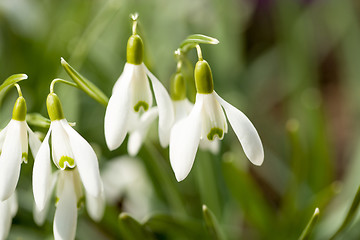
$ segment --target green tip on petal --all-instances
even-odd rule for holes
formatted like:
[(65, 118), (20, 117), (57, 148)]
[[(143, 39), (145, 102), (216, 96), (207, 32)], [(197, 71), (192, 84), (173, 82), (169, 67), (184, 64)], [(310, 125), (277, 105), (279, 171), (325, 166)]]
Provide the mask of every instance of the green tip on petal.
[(209, 131), (211, 132), (207, 135), (208, 140), (212, 140), (211, 141), (215, 139), (213, 138), (217, 135), (219, 139), (222, 139), (223, 137), (223, 130), (219, 128), (213, 128)]
[(26, 163), (28, 162), (28, 153), (24, 152), (22, 154), (22, 161)]
[[(59, 161), (59, 164), (60, 168), (64, 170), (64, 169), (67, 170), (67, 169), (70, 170), (72, 170), (71, 167), (72, 169), (75, 165), (75, 163), (73, 158), (66, 156), (62, 156)], [(70, 168), (70, 169), (68, 169), (68, 167), (66, 166), (65, 162), (69, 163), (67, 164)]]
[(139, 101), (134, 107), (134, 111), (136, 112), (140, 112), (138, 111), (142, 108), (141, 107), (145, 110), (143, 111), (147, 111), (149, 107), (149, 104), (144, 101)]
[(207, 94), (212, 93), (214, 89), (213, 84), (213, 80), (211, 70), (209, 64), (204, 60), (200, 60), (196, 63), (195, 70), (195, 80), (197, 92), (203, 94)]
[(48, 115), (49, 115), (51, 121), (59, 120), (64, 119), (64, 116), (61, 103), (58, 97), (55, 93), (50, 93), (47, 98), (46, 104), (47, 104)]
[(176, 73), (171, 82), (171, 96), (173, 100), (182, 100), (186, 98), (186, 83), (182, 73)]
[(136, 34), (130, 37), (127, 44), (127, 62), (131, 64), (138, 65), (142, 64), (143, 60), (144, 50), (143, 42), (140, 36)]
[(26, 117), (27, 108), (26, 107), (26, 103), (25, 99), (21, 96), (19, 97), (18, 97), (16, 101), (14, 106), (13, 111), (12, 119), (19, 121), (25, 121)]

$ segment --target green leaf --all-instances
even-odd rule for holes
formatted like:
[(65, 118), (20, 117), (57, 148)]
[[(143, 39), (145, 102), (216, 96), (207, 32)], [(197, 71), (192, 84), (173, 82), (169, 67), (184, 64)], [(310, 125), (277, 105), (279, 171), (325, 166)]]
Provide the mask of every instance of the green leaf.
[(203, 215), (205, 222), (207, 228), (210, 234), (213, 238), (213, 239), (220, 240), (226, 239), (224, 233), (223, 233), (219, 224), (215, 216), (211, 210), (205, 205), (204, 204), (202, 209), (203, 211)]
[(360, 186), (359, 186), (352, 203), (350, 208), (343, 222), (339, 228), (331, 238), (331, 239), (335, 239), (339, 234), (345, 230), (352, 221), (359, 206), (360, 200)]
[(121, 213), (119, 217), (119, 227), (121, 234), (124, 237), (122, 238), (128, 240), (149, 239), (155, 239), (153, 235), (148, 231), (137, 221), (126, 213)]
[(266, 200), (258, 186), (249, 173), (240, 168), (236, 166), (233, 160), (235, 157), (232, 153), (227, 153), (223, 162), (223, 175), (228, 188), (230, 192), (239, 205), (241, 209), (244, 214), (245, 219), (261, 232), (264, 236), (266, 235), (268, 239), (270, 237), (266, 234), (274, 233), (275, 221), (276, 216), (269, 204)]
[(216, 39), (205, 35), (199, 34), (196, 34), (188, 36), (180, 45), (181, 52), (185, 53), (189, 51), (189, 50), (193, 48), (198, 44), (217, 44), (220, 42)]
[(316, 208), (314, 213), (307, 225), (305, 229), (303, 231), (300, 237), (299, 236), (299, 240), (305, 240), (309, 239), (314, 227), (316, 224), (320, 213), (318, 208)]
[(29, 77), (25, 74), (15, 74), (13, 75), (12, 75), (5, 80), (0, 86), (0, 92), (6, 89), (12, 85), (20, 81), (27, 79)]
[(107, 96), (95, 85), (80, 74), (73, 68), (62, 58), (61, 59), (61, 63), (65, 70), (68, 74), (78, 86), (78, 87), (95, 100), (105, 106), (107, 106), (108, 100), (109, 100)]
[[(153, 214), (143, 225), (152, 231), (152, 232), (164, 235), (165, 234), (171, 236), (175, 236), (181, 239), (204, 239), (205, 233), (202, 225), (200, 221), (197, 221), (192, 219), (180, 217), (175, 217), (170, 215), (162, 214)], [(174, 238), (169, 238), (172, 239)]]

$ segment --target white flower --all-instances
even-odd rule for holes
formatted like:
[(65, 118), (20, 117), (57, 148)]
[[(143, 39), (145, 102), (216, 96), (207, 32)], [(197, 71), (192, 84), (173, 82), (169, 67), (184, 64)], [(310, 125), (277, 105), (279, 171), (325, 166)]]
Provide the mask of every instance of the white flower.
[(126, 156), (122, 156), (108, 161), (102, 170), (101, 174), (104, 184), (104, 190), (106, 199), (110, 204), (115, 205), (120, 199), (122, 202), (124, 210), (134, 216), (138, 219), (142, 219), (149, 214), (151, 203), (152, 194), (153, 194), (151, 186), (143, 164), (140, 159)]
[(12, 118), (8, 124), (0, 133), (0, 153), (1, 151), (0, 160), (0, 201), (3, 201), (7, 199), (14, 193), (19, 177), (21, 165), (22, 162), (27, 163), (28, 153), (28, 141), (30, 146), (32, 154), (35, 157), (41, 142), (31, 130), (28, 126), (25, 120), (26, 114), (26, 105), (25, 100), (21, 95), (17, 100), (15, 104)]
[(142, 39), (137, 35), (133, 35), (129, 38), (127, 50), (127, 63), (125, 64), (123, 72), (115, 84), (113, 90), (112, 95), (109, 100), (105, 115), (105, 137), (107, 145), (110, 150), (114, 150), (120, 146), (125, 138), (127, 133), (131, 130), (131, 124), (132, 114), (140, 114), (142, 108), (146, 112), (153, 105), (153, 99), (149, 81), (150, 80), (154, 94), (158, 109), (159, 119), (159, 136), (160, 142), (163, 147), (167, 146), (169, 142), (169, 133), (173, 120), (173, 110), (170, 98), (165, 88), (157, 78), (147, 69), (142, 60), (143, 50)]
[[(171, 101), (173, 102), (175, 117), (174, 125), (179, 121), (182, 119), (187, 117), (190, 113), (193, 107), (193, 104), (186, 98), (185, 98), (181, 100), (175, 100)], [(203, 139), (200, 139), (199, 147), (203, 150), (207, 150), (216, 155), (219, 151), (219, 146), (220, 144), (219, 139), (214, 139), (211, 141), (206, 138), (201, 138)]]
[(243, 113), (221, 98), (213, 89), (212, 77), (210, 67), (206, 61), (201, 60), (196, 64), (195, 71), (195, 77), (197, 92), (195, 104), (190, 114), (185, 118), (176, 123), (173, 127), (170, 138), (170, 161), (176, 177), (178, 181), (182, 181), (189, 173), (192, 167), (199, 144), (201, 139), (206, 139), (210, 141), (214, 140), (215, 138), (222, 139), (227, 130), (227, 124), (225, 115), (223, 109), (225, 110), (228, 120), (240, 142), (246, 155), (251, 162), (256, 165), (261, 165), (263, 161), (264, 155), (262, 144), (259, 136), (255, 128), (248, 118)]
[(9, 198), (3, 201), (0, 201), (0, 239), (6, 239), (9, 233), (13, 217), (16, 215), (18, 207), (17, 203), (16, 192), (14, 192)]
[(76, 227), (77, 209), (77, 201), (82, 198), (81, 182), (85, 189), (88, 202), (87, 204), (89, 215), (96, 221), (101, 219), (103, 212), (103, 186), (100, 176), (98, 163), (96, 155), (89, 143), (72, 128), (64, 117), (59, 99), (54, 93), (50, 93), (47, 100), (48, 112), (50, 117), (51, 123), (50, 127), (35, 159), (33, 171), (33, 190), (35, 202), (35, 219), (38, 224), (42, 224), (44, 220), (47, 210), (56, 175), (51, 172), (49, 139), (51, 135), (52, 159), (54, 163), (60, 171), (57, 183), (57, 195), (59, 199), (54, 221), (54, 235), (55, 239), (74, 239)]

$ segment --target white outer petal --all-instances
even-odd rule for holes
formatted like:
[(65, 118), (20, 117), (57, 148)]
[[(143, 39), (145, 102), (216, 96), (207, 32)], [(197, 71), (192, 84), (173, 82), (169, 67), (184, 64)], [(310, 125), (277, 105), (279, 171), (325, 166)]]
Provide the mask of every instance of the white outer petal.
[(36, 206), (39, 211), (41, 211), (45, 208), (47, 200), (49, 197), (51, 190), (50, 185), (51, 187), (51, 175), (50, 154), (49, 139), (52, 128), (51, 124), (50, 127), (41, 145), (34, 161), (33, 174), (32, 178), (33, 192)]
[(100, 195), (102, 187), (102, 185), (99, 171), (99, 167), (97, 157), (94, 151), (88, 142), (78, 133), (69, 125), (65, 119), (61, 120), (63, 126), (65, 130), (69, 136), (71, 148), (75, 157), (75, 162), (78, 168), (79, 173), (83, 184), (87, 192), (95, 197)]
[(0, 201), (3, 201), (7, 199), (14, 193), (19, 177), (20, 172), (22, 151), (21, 144), (21, 121), (11, 120), (8, 128), (3, 147), (2, 152), (0, 156)]
[(65, 121), (67, 122), (65, 118), (61, 120), (56, 120), (51, 122), (52, 130), (51, 138), (52, 148), (52, 159), (54, 163), (59, 169), (64, 170), (68, 167), (70, 168), (74, 168), (76, 164), (72, 164), (68, 161), (64, 161), (63, 167), (60, 166), (60, 160), (64, 157), (68, 157), (74, 160), (74, 156), (70, 145), (70, 140), (68, 135), (63, 126), (62, 122)]
[(59, 199), (55, 213), (53, 226), (54, 238), (56, 240), (70, 240), (75, 239), (77, 220), (77, 202), (76, 195), (73, 184), (72, 179), (68, 177), (64, 179), (64, 187)]
[(201, 131), (201, 115), (203, 104), (203, 100), (201, 96), (197, 95), (197, 98), (193, 109), (187, 118), (181, 120), (175, 124), (171, 131), (169, 151), (170, 153), (170, 161), (171, 165), (176, 177), (177, 181), (181, 181), (186, 178), (190, 171), (192, 167), (198, 147), (200, 139)]
[(33, 209), (33, 218), (35, 222), (38, 226), (42, 226), (44, 223), (47, 216), (48, 211), (50, 206), (51, 195), (53, 191), (56, 184), (57, 179), (59, 171), (61, 170), (57, 171), (53, 174), (51, 176), (51, 181), (50, 188), (47, 192), (45, 206), (41, 209), (40, 210), (36, 204), (34, 204)]
[(32, 154), (34, 159), (35, 159), (38, 151), (41, 145), (41, 141), (39, 139), (29, 127), (26, 123), (27, 129), (27, 130), (29, 137), (29, 143)]
[(138, 124), (138, 128), (134, 131), (130, 133), (128, 141), (127, 149), (130, 156), (136, 156), (139, 151), (143, 143), (145, 137), (151, 124), (156, 118), (158, 115), (158, 109), (157, 107), (153, 107), (142, 115)]
[(86, 191), (86, 208), (89, 215), (94, 221), (99, 222), (102, 218), (104, 213), (105, 205), (105, 200), (104, 191), (103, 187), (101, 193), (99, 196), (95, 197), (90, 194), (89, 195)]
[(155, 97), (159, 111), (159, 137), (160, 143), (162, 147), (166, 147), (169, 143), (169, 135), (174, 119), (174, 112), (172, 102), (170, 97), (167, 91), (160, 81), (148, 70), (144, 64), (143, 64), (150, 79), (152, 83), (153, 88)]
[(7, 200), (0, 202), (0, 238), (1, 240), (6, 239), (9, 233), (12, 220), (11, 211), (11, 202), (10, 204), (11, 199), (7, 199)]
[(175, 117), (174, 123), (188, 116), (190, 113), (193, 107), (193, 104), (186, 98), (182, 100), (178, 100), (174, 101), (173, 102)]
[(9, 124), (7, 124), (7, 126), (3, 129), (1, 130), (0, 135), (0, 151), (1, 153), (2, 149), (6, 135)]
[(128, 130), (127, 127), (128, 116), (130, 109), (130, 92), (129, 88), (133, 70), (133, 65), (129, 64), (125, 66), (125, 67), (121, 77), (120, 76), (121, 82), (115, 84), (112, 96), (110, 98), (106, 109), (104, 123), (105, 140), (107, 145), (110, 150), (114, 150), (120, 146), (125, 138)]
[(263, 163), (264, 157), (264, 152), (261, 140), (255, 128), (249, 119), (239, 110), (224, 100), (215, 92), (214, 92), (217, 99), (224, 109), (226, 113), (228, 120), (239, 140), (248, 159), (254, 164), (259, 166)]
[(18, 203), (16, 190), (9, 199), (10, 203), (10, 210), (12, 219), (14, 216), (15, 218), (16, 213), (17, 215), (18, 207)]

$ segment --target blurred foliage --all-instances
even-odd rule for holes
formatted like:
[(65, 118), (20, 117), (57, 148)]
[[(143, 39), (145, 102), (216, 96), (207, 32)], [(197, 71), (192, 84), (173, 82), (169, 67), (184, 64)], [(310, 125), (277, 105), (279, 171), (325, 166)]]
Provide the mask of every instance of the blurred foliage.
[[(70, 79), (60, 64), (61, 56), (83, 76), (94, 84), (109, 97), (114, 83), (121, 73), (126, 60), (126, 42), (131, 33), (130, 13), (138, 12), (140, 16), (140, 32), (145, 44), (145, 62), (167, 88), (171, 75), (177, 70), (174, 52), (188, 35), (199, 33), (214, 37), (221, 42), (215, 46), (202, 45), (203, 56), (212, 67), (215, 89), (225, 99), (243, 111), (255, 125), (262, 139), (265, 150), (265, 161), (261, 167), (250, 166), (234, 133), (230, 130), (222, 142), (220, 154), (215, 155), (199, 150), (193, 169), (186, 180), (177, 184), (169, 163), (168, 149), (161, 149), (154, 130), (150, 131), (148, 139), (139, 154), (150, 180), (150, 185), (154, 196), (150, 199), (151, 207), (144, 218), (133, 218), (133, 208), (125, 208), (123, 204), (128, 196), (120, 195), (116, 204), (108, 204), (104, 217), (100, 223), (93, 222), (84, 210), (80, 210), (76, 239), (173, 239), (298, 239), (306, 227), (315, 208), (319, 207), (321, 213), (310, 235), (311, 239), (329, 239), (342, 225), (350, 208), (352, 221), (337, 235), (339, 239), (360, 239), (360, 222), (358, 213), (350, 207), (360, 183), (360, 134), (358, 121), (360, 117), (360, 3), (356, 0), (256, 0), (200, 0), (196, 1), (154, 0), (122, 0), (69, 0), (57, 1), (35, 0), (0, 0), (0, 77), (1, 81), (16, 73), (26, 73), (29, 79), (20, 83), (30, 113), (38, 112), (47, 118), (45, 102), (50, 82), (55, 78)], [(65, 115), (68, 120), (77, 123), (75, 128), (92, 144), (97, 152), (101, 168), (115, 157), (126, 154), (126, 141), (118, 150), (110, 152), (105, 145), (103, 122), (105, 108), (82, 92), (69, 86), (59, 84), (56, 90), (63, 104)], [(23, 165), (18, 186), (19, 211), (14, 219), (9, 239), (52, 239), (53, 206), (44, 226), (38, 228), (32, 219), (33, 198), (31, 190), (32, 158), (27, 164)], [(17, 92), (10, 89), (3, 100), (0, 110), (0, 128), (8, 123)], [(195, 50), (189, 52), (187, 66), (195, 63)], [(42, 134), (47, 128), (32, 126)], [(143, 198), (142, 192), (138, 192), (138, 198)], [(203, 212), (203, 203), (207, 206)]]

